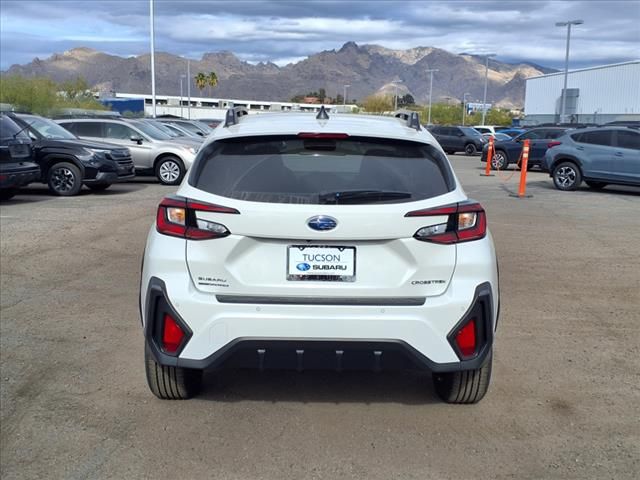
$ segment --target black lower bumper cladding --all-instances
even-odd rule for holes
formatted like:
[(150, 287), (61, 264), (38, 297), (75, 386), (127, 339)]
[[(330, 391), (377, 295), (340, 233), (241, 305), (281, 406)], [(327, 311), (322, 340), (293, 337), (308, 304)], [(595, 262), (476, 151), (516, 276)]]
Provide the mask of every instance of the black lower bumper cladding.
[[(458, 328), (473, 316), (479, 325), (479, 344), (472, 358), (450, 363), (436, 363), (405, 342), (397, 339), (350, 339), (266, 338), (243, 337), (235, 339), (208, 357), (200, 360), (180, 358), (179, 354), (190, 338), (192, 334), (185, 321), (181, 319), (166, 297), (164, 282), (154, 277), (150, 283), (145, 306), (146, 312), (145, 339), (157, 362), (163, 365), (196, 369), (235, 368), (313, 370), (423, 370), (433, 372), (461, 371), (480, 368), (487, 359), (492, 347), (494, 330), (491, 288), (489, 283), (481, 284), (476, 290), (473, 302), (467, 312), (448, 336), (450, 343)], [(170, 314), (180, 325), (186, 333), (184, 341), (176, 355), (170, 355), (162, 351), (160, 342), (163, 318), (166, 313)], [(458, 353), (454, 342), (451, 347)]]

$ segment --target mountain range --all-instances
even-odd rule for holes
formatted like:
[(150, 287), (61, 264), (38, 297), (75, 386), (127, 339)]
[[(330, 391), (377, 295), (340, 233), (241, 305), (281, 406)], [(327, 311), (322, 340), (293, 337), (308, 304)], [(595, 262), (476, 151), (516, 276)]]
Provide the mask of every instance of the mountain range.
[[(216, 71), (219, 83), (211, 92), (214, 97), (240, 99), (274, 101), (287, 101), (294, 96), (324, 88), (327, 94), (334, 97), (343, 92), (344, 85), (349, 85), (348, 100), (359, 99), (378, 92), (394, 93), (397, 84), (399, 95), (410, 93), (418, 103), (426, 102), (429, 94), (429, 78), (426, 69), (439, 69), (434, 75), (433, 101), (459, 100), (465, 92), (469, 101), (482, 100), (485, 74), (484, 57), (467, 54), (454, 54), (434, 47), (418, 47), (405, 50), (395, 50), (376, 45), (359, 45), (349, 41), (337, 50), (322, 51), (296, 63), (280, 66), (270, 62), (254, 64), (241, 60), (231, 52), (226, 51), (204, 54), (200, 60), (191, 60), (191, 75)], [(45, 60), (36, 58), (29, 64), (12, 66), (2, 75), (45, 76), (59, 82), (81, 76), (92, 86), (104, 92), (150, 93), (150, 54), (121, 57), (82, 47), (53, 55)], [(506, 108), (519, 108), (524, 104), (525, 78), (555, 71), (537, 65), (525, 63), (512, 64), (489, 59), (487, 101)], [(184, 57), (162, 52), (155, 52), (157, 94), (180, 95), (180, 76), (186, 73), (187, 61)], [(199, 92), (192, 82), (192, 96), (209, 96), (209, 87)]]

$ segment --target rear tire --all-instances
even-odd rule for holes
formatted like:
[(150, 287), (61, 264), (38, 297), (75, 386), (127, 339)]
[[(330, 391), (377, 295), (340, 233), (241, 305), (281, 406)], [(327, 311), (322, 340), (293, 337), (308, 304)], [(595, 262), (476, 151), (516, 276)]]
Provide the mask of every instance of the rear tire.
[(591, 181), (585, 181), (586, 184), (591, 188), (598, 190), (600, 190), (607, 186), (607, 183), (603, 182)]
[(475, 155), (477, 153), (477, 149), (475, 145), (476, 144), (470, 143), (466, 145), (464, 150), (466, 155), (469, 156)]
[(485, 395), (488, 389), (490, 382), (492, 366), (492, 354), (490, 354), (485, 364), (478, 369), (454, 372), (438, 373), (433, 373), (433, 381), (436, 392), (441, 399), (448, 403), (459, 404), (473, 404), (479, 402)]
[(177, 367), (164, 366), (157, 363), (148, 346), (145, 344), (145, 364), (146, 376), (149, 388), (155, 396), (161, 399), (176, 400), (182, 400), (191, 398), (200, 391), (202, 383), (202, 371)]
[(51, 166), (47, 174), (47, 182), (49, 189), (53, 194), (61, 196), (73, 196), (78, 194), (82, 187), (82, 176), (79, 168), (74, 164), (67, 162), (60, 162)]
[(560, 163), (554, 167), (552, 175), (553, 181), (556, 188), (563, 191), (574, 191), (579, 187), (582, 181), (582, 176), (579, 167), (573, 162), (566, 161)]
[(178, 185), (182, 180), (186, 172), (183, 162), (178, 158), (174, 156), (167, 156), (158, 161), (155, 168), (155, 173), (160, 182), (165, 185)]

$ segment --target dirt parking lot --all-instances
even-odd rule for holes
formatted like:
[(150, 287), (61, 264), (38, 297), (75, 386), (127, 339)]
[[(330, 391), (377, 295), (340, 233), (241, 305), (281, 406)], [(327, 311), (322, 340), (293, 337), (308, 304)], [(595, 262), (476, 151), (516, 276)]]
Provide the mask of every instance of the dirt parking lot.
[(143, 342), (137, 305), (140, 259), (159, 198), (173, 190), (149, 180), (115, 186), (102, 194), (85, 194), (72, 198), (49, 197), (44, 186), (34, 186), (0, 208), (1, 248), (1, 432), (1, 479), (49, 478), (58, 479), (214, 478), (218, 479), (347, 478), (379, 479), (556, 478), (636, 479), (640, 471), (640, 189), (623, 188), (565, 193), (554, 190), (548, 175), (531, 172), (528, 199), (509, 198), (508, 193), (517, 189), (516, 176), (483, 178), (478, 157), (453, 156), (454, 167), (468, 194), (484, 204), (500, 259), (502, 307), (495, 354), (493, 383), (486, 398), (476, 406), (446, 405), (437, 400), (427, 376), (415, 374), (250, 372), (236, 371), (207, 375), (204, 394), (183, 403), (156, 400), (147, 388), (143, 368)]

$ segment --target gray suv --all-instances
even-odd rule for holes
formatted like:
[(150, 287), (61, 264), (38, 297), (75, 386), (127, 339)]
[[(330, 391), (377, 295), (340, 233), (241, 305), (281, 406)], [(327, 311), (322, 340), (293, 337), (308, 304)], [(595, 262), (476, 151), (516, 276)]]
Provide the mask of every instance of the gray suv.
[(583, 181), (592, 188), (600, 189), (609, 184), (640, 186), (640, 130), (624, 127), (595, 127), (570, 131), (556, 140), (558, 144), (548, 149), (544, 157), (543, 165), (550, 173), (556, 188), (566, 191), (577, 189)]
[(62, 119), (56, 121), (78, 137), (90, 140), (103, 141), (128, 147), (130, 151), (137, 174), (153, 174), (158, 177), (161, 183), (168, 185), (176, 185), (180, 183), (186, 172), (193, 162), (199, 147), (191, 143), (183, 143), (173, 138), (142, 120), (101, 119)]

